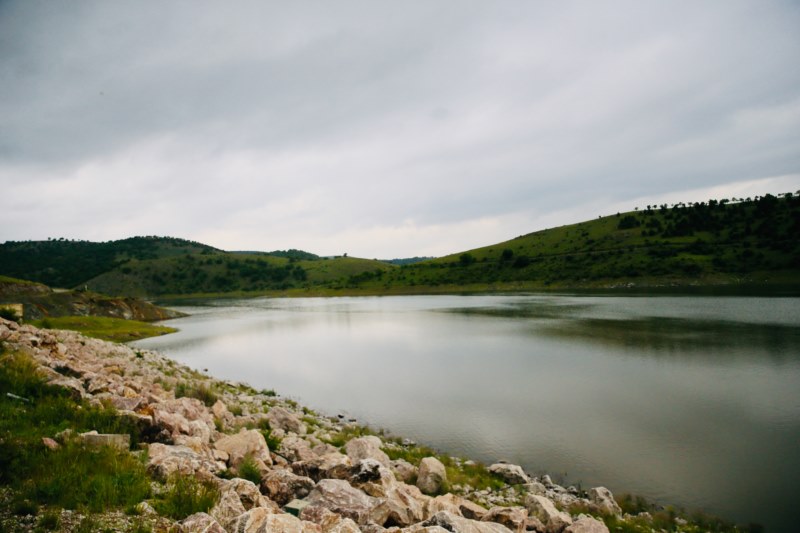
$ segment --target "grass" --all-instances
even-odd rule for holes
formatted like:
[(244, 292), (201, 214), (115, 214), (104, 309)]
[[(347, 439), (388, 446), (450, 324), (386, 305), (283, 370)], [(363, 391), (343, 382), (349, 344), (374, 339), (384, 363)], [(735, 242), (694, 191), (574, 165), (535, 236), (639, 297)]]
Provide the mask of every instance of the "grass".
[(176, 332), (175, 328), (155, 325), (143, 322), (114, 318), (90, 316), (67, 316), (63, 317), (51, 317), (31, 322), (34, 326), (47, 329), (63, 329), (76, 331), (90, 337), (117, 342), (126, 342)]
[(212, 406), (220, 399), (214, 391), (212, 387), (210, 387), (203, 383), (199, 384), (188, 384), (184, 382), (179, 382), (175, 388), (175, 398), (186, 397), (195, 398), (203, 402), (208, 407)]
[(219, 491), (213, 483), (200, 481), (193, 476), (175, 475), (169, 479), (167, 489), (154, 501), (154, 507), (158, 513), (176, 520), (181, 520), (197, 512), (207, 512), (216, 504), (220, 496)]
[(247, 454), (238, 465), (237, 469), (238, 477), (248, 480), (254, 483), (258, 486), (261, 482), (261, 473), (257, 466), (255, 461), (250, 454)]
[(138, 431), (132, 421), (118, 416), (112, 408), (92, 406), (72, 399), (61, 389), (47, 385), (36, 371), (36, 364), (27, 356), (14, 353), (0, 355), (0, 389), (27, 398), (28, 402), (0, 396), (0, 484), (14, 488), (19, 496), (18, 506), (46, 504), (75, 509), (87, 509), (94, 512), (136, 504), (149, 495), (150, 481), (142, 459), (131, 454), (109, 448), (85, 449), (77, 442), (69, 440), (56, 450), (49, 450), (42, 443), (42, 437), (51, 437), (69, 427), (78, 433), (95, 429), (102, 433), (129, 433), (134, 443), (138, 441)]

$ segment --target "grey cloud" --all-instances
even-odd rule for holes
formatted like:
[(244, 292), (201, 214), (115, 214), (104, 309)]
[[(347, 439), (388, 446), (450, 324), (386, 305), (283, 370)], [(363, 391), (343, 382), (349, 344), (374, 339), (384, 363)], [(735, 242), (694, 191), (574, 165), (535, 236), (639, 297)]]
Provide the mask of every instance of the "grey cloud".
[[(215, 224), (259, 225), (268, 222), (277, 205), (293, 205), (286, 216), (302, 217), (293, 226), (344, 232), (413, 220), (420, 224), (448, 224), (513, 213), (541, 214), (602, 197), (617, 201), (800, 172), (800, 72), (794, 65), (800, 57), (800, 7), (794, 2), (516, 2), (193, 2), (151, 3), (10, 1), (0, 4), (0, 182), (19, 176), (57, 198), (57, 184), (75, 183), (65, 194), (84, 199), (84, 216), (53, 207), (56, 219), (41, 215), (43, 232), (49, 223), (82, 238), (91, 228), (92, 217), (118, 217), (117, 227), (136, 230), (148, 209), (166, 234), (179, 227), (188, 236), (210, 231), (207, 210), (216, 210)], [(0, 183), (20, 195), (0, 199), (6, 214), (29, 206), (22, 189)], [(0, 237), (23, 238), (8, 229)], [(241, 232), (258, 241), (255, 229)]]

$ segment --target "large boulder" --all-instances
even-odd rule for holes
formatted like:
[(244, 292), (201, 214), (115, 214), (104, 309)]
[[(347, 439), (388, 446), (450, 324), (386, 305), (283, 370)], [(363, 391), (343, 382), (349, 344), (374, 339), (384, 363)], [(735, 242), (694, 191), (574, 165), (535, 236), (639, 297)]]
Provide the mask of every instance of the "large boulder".
[(489, 471), (499, 476), (507, 483), (511, 485), (515, 485), (528, 483), (530, 479), (525, 473), (521, 466), (513, 464), (503, 463), (497, 463), (492, 465), (488, 469)]
[(439, 460), (433, 457), (426, 457), (421, 460), (419, 467), (416, 486), (425, 494), (434, 495), (441, 491), (445, 486), (447, 482), (447, 476), (445, 467)]
[(345, 455), (338, 452), (332, 452), (324, 455), (313, 458), (309, 460), (292, 463), (291, 467), (294, 472), (299, 475), (309, 477), (316, 481), (323, 479), (349, 479), (352, 473), (353, 462)]
[(525, 508), (519, 507), (492, 507), (481, 519), (481, 521), (498, 523), (517, 533), (521, 533), (525, 531), (528, 512)]
[(277, 452), (290, 462), (305, 461), (313, 461), (318, 455), (313, 451), (308, 441), (298, 436), (293, 435), (289, 435), (283, 439)]
[(230, 530), (237, 517), (246, 512), (246, 510), (241, 502), (239, 495), (231, 488), (221, 492), (219, 500), (209, 512), (212, 517), (227, 530)]
[(593, 517), (585, 515), (581, 515), (575, 522), (564, 530), (564, 533), (609, 533), (609, 530), (605, 523)]
[(148, 461), (147, 468), (149, 472), (159, 479), (164, 480), (177, 473), (184, 475), (193, 475), (207, 479), (224, 470), (224, 466), (187, 446), (174, 446), (157, 443), (149, 444), (148, 453)]
[(378, 462), (386, 468), (391, 468), (391, 461), (387, 455), (381, 449), (381, 442), (379, 438), (372, 436), (366, 436), (352, 439), (345, 444), (345, 452), (352, 461), (354, 463), (364, 459), (372, 459)]
[(267, 472), (262, 479), (261, 484), (264, 493), (272, 500), (280, 505), (284, 505), (294, 499), (302, 499), (306, 497), (314, 487), (315, 483), (311, 478), (300, 476), (285, 470), (274, 469)]
[(235, 421), (235, 417), (228, 409), (225, 403), (218, 399), (211, 408), (213, 414), (216, 420), (218, 420), (224, 429), (233, 427)]
[(301, 511), (299, 518), (304, 521), (312, 522), (320, 526), (323, 533), (361, 533), (361, 531), (353, 520), (349, 518), (344, 518), (326, 508), (318, 506), (308, 506)]
[(480, 521), (485, 516), (488, 511), (479, 505), (462, 497), (449, 493), (430, 499), (428, 503), (427, 514), (431, 516), (441, 511), (445, 511), (471, 519)]
[(411, 483), (415, 481), (418, 474), (418, 468), (403, 459), (399, 459), (391, 461), (391, 469), (399, 480), (407, 483)]
[(202, 402), (193, 398), (182, 397), (153, 404), (149, 406), (152, 411), (151, 415), (155, 424), (167, 430), (174, 439), (181, 435), (200, 438), (205, 443), (209, 443), (215, 431), (214, 421), (212, 415)]
[(445, 511), (442, 511), (437, 513), (429, 519), (419, 525), (423, 527), (439, 526), (452, 533), (512, 533), (511, 530), (500, 524), (492, 522), (481, 522), (465, 518)]
[[(214, 443), (214, 447), (229, 454), (229, 465), (235, 468), (248, 456), (252, 458), (258, 465), (259, 461), (265, 465), (271, 465), (272, 461), (266, 441), (263, 435), (258, 430), (248, 430), (243, 428), (239, 433), (231, 435), (227, 435), (219, 439)], [(264, 467), (261, 472), (266, 471)]]
[(322, 479), (315, 487), (306, 499), (310, 506), (316, 506), (323, 507), (346, 518), (350, 518), (358, 524), (362, 525), (372, 522), (378, 525), (384, 524), (389, 516), (389, 510), (385, 500), (372, 497), (353, 487), (347, 481), (332, 479)]
[(288, 514), (275, 514), (263, 508), (254, 508), (241, 515), (233, 522), (228, 530), (238, 533), (322, 533), (320, 526), (311, 522), (303, 521), (292, 515)]
[(530, 515), (539, 519), (545, 527), (547, 533), (559, 533), (572, 524), (571, 516), (567, 513), (558, 510), (553, 503), (553, 502), (543, 496), (528, 494), (525, 498), (525, 505)]
[(600, 513), (611, 515), (622, 515), (622, 510), (614, 498), (610, 490), (604, 487), (595, 487), (588, 490), (588, 497), (590, 501)]
[(226, 529), (221, 526), (216, 519), (209, 515), (201, 512), (202, 513), (196, 513), (186, 518), (180, 523), (182, 533), (227, 533)]
[(305, 434), (307, 431), (306, 425), (296, 416), (283, 407), (274, 407), (269, 410), (265, 417), (268, 421), (271, 429), (280, 429), (287, 432), (292, 432), (298, 434)]
[(251, 481), (240, 478), (234, 478), (230, 480), (220, 480), (222, 490), (229, 488), (237, 494), (242, 504), (246, 510), (256, 507), (262, 506), (264, 498), (261, 493), (258, 486)]

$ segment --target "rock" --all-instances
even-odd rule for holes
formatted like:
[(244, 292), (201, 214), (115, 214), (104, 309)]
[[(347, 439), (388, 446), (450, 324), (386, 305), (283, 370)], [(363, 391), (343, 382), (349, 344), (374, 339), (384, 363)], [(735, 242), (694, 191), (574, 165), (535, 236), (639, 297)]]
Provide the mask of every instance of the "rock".
[(431, 457), (426, 457), (421, 460), (419, 468), (416, 486), (424, 493), (431, 495), (435, 494), (442, 490), (447, 481), (446, 470), (444, 466), (438, 459)]
[(492, 465), (488, 469), (489, 471), (500, 476), (505, 482), (511, 485), (515, 485), (528, 483), (530, 479), (519, 465), (504, 463), (497, 463)]
[(437, 513), (432, 517), (421, 524), (422, 527), (439, 526), (452, 533), (512, 533), (509, 529), (500, 524), (492, 522), (481, 522), (461, 517), (445, 511), (442, 511)]
[(459, 509), (463, 517), (467, 518), (480, 521), (487, 512), (485, 508), (471, 501), (465, 499), (461, 499), (459, 503)]
[(381, 449), (381, 441), (377, 437), (371, 436), (352, 439), (345, 444), (345, 452), (352, 461), (354, 463), (364, 459), (372, 459), (377, 461), (386, 468), (391, 468), (391, 461), (387, 455)]
[(346, 518), (350, 518), (360, 525), (370, 522), (381, 525), (386, 522), (389, 512), (385, 500), (378, 498), (374, 498), (353, 487), (344, 480), (324, 479), (319, 482), (306, 499), (311, 505), (323, 507)]
[(261, 505), (262, 495), (258, 486), (251, 481), (240, 478), (236, 478), (229, 480), (220, 480), (221, 488), (223, 490), (229, 489), (234, 491), (238, 496), (243, 506), (247, 510)]
[(604, 487), (593, 487), (588, 492), (588, 498), (596, 507), (598, 511), (604, 514), (615, 515), (622, 515), (622, 510), (615, 500), (610, 490)]
[(219, 500), (209, 512), (212, 517), (227, 530), (230, 530), (232, 525), (239, 516), (246, 512), (246, 510), (240, 500), (239, 495), (231, 488), (221, 492)]
[(531, 481), (523, 486), (526, 493), (531, 494), (544, 495), (547, 490), (545, 486), (541, 483), (537, 481)]
[[(229, 465), (234, 468), (238, 466), (246, 456), (250, 456), (253, 460), (262, 462), (265, 465), (271, 465), (272, 461), (266, 441), (263, 435), (258, 430), (248, 430), (243, 428), (239, 433), (232, 435), (227, 435), (221, 438), (214, 443), (214, 448), (225, 452), (229, 454)], [(262, 474), (268, 469), (263, 468)]]
[(269, 422), (271, 429), (281, 429), (287, 432), (292, 432), (298, 434), (305, 434), (307, 431), (306, 425), (296, 416), (284, 408), (280, 407), (272, 407), (266, 415), (266, 417)]
[(310, 478), (297, 475), (289, 471), (273, 469), (267, 472), (262, 479), (261, 484), (261, 488), (268, 497), (280, 505), (284, 505), (294, 499), (302, 499), (306, 497), (315, 486), (315, 482)]
[(158, 443), (154, 443), (149, 446), (148, 453), (148, 463), (147, 468), (149, 472), (164, 481), (173, 474), (178, 473), (185, 475), (197, 475), (208, 478), (213, 474), (221, 472), (224, 468), (216, 462), (186, 446), (172, 446)]
[(281, 441), (278, 453), (291, 462), (304, 461), (312, 461), (319, 455), (312, 451), (311, 447), (307, 441), (299, 436), (289, 435)]
[(82, 382), (75, 378), (64, 376), (60, 376), (48, 381), (47, 384), (52, 386), (61, 388), (67, 391), (72, 399), (77, 401), (88, 398), (89, 396), (85, 390)]
[(304, 521), (308, 521), (318, 524), (321, 528), (323, 533), (360, 533), (361, 531), (353, 520), (339, 516), (326, 508), (317, 506), (309, 506), (302, 511), (299, 518)]
[(563, 531), (566, 533), (609, 533), (609, 530), (605, 524), (605, 523), (590, 516), (585, 515), (581, 515), (581, 517)]
[(349, 457), (338, 452), (333, 452), (309, 460), (292, 463), (291, 468), (296, 474), (309, 477), (316, 481), (329, 478), (338, 479), (350, 479), (353, 464)]
[(530, 515), (534, 516), (540, 520), (545, 527), (546, 533), (559, 533), (572, 524), (572, 520), (569, 514), (557, 510), (553, 502), (543, 496), (527, 494), (525, 498), (525, 505)]
[(112, 395), (109, 398), (109, 400), (115, 409), (125, 411), (134, 411), (142, 404), (143, 400), (141, 397), (128, 397)]
[(180, 523), (182, 533), (228, 533), (210, 514), (202, 513), (196, 513), (186, 518)]
[(414, 482), (418, 474), (418, 468), (406, 461), (401, 459), (391, 461), (390, 466), (391, 469), (399, 480), (408, 483)]
[[(426, 513), (429, 517), (439, 512), (444, 511), (460, 516), (464, 516), (461, 510), (461, 504), (467, 501), (467, 500), (451, 493), (447, 493), (430, 499), (427, 503)], [(484, 509), (484, 515), (487, 510)], [(467, 517), (473, 519), (475, 517)]]
[(213, 418), (203, 403), (194, 398), (183, 397), (176, 399), (163, 401), (151, 405), (154, 424), (160, 426), (169, 431), (174, 439), (180, 435), (198, 437), (205, 443), (209, 443), (215, 429)]
[(320, 526), (311, 522), (303, 521), (289, 514), (273, 514), (262, 508), (254, 508), (239, 516), (232, 524), (229, 530), (238, 533), (322, 533)]
[(48, 437), (43, 437), (42, 440), (42, 444), (47, 448), (50, 450), (55, 450), (59, 448), (60, 444), (53, 439)]
[(526, 521), (528, 517), (528, 512), (525, 508), (519, 507), (492, 507), (481, 519), (481, 521), (498, 523), (517, 533), (522, 533), (526, 527)]
[(107, 446), (114, 448), (121, 451), (126, 451), (130, 449), (130, 434), (99, 434), (95, 431), (91, 432), (80, 434), (80, 439), (83, 444), (89, 447), (96, 448)]
[(211, 408), (212, 413), (214, 417), (218, 420), (224, 429), (232, 427), (235, 422), (235, 418), (233, 414), (229, 411), (225, 403), (218, 399)]

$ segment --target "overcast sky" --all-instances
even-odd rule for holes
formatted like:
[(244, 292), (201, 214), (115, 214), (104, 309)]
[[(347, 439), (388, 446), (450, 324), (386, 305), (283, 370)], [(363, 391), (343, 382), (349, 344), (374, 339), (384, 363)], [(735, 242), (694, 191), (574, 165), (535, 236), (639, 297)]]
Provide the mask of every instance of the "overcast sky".
[(385, 258), (452, 253), (505, 240), (525, 233), (665, 201), (693, 201), (798, 191), (800, 179), (800, 1), (467, 1), (463, 0), (234, 2), (203, 1), (165, 2), (0, 0), (0, 241), (61, 237), (104, 241), (138, 235), (175, 235), (231, 250), (302, 249), (317, 253)]

